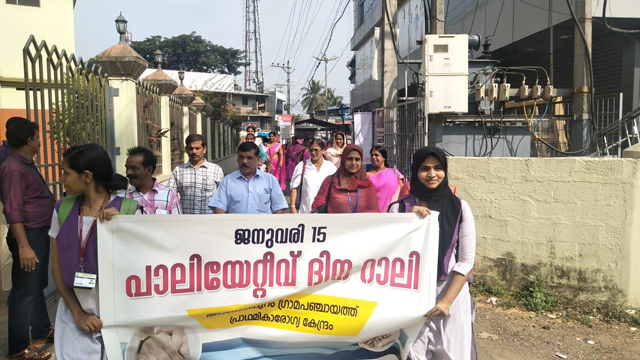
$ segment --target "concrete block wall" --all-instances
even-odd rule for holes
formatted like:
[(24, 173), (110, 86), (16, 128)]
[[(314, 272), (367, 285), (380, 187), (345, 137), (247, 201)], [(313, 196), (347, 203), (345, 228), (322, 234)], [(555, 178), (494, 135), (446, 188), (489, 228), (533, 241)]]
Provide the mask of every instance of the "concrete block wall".
[(506, 286), (517, 288), (529, 278), (538, 277), (546, 281), (562, 296), (582, 300), (612, 300), (640, 306), (640, 204), (640, 159), (622, 159), (557, 158), (553, 159), (527, 158), (467, 158), (455, 157), (450, 159), (450, 182), (458, 186), (458, 194), (471, 205), (477, 228), (477, 246), (476, 277), (501, 281)]

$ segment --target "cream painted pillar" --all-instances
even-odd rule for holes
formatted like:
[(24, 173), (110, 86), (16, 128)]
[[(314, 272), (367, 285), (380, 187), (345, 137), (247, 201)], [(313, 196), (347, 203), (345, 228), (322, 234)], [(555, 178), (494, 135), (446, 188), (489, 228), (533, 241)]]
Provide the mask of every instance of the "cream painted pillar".
[(196, 118), (196, 129), (197, 133), (201, 134), (207, 138), (207, 134), (203, 134), (202, 121), (202, 113), (200, 112), (198, 112)]
[(215, 148), (215, 159), (217, 159), (221, 157), (220, 143), (221, 139), (220, 135), (221, 133), (221, 126), (219, 121), (215, 121), (215, 132), (214, 136)]
[[(161, 140), (162, 154), (162, 162), (163, 176), (170, 176), (173, 170), (171, 167), (171, 135), (169, 130)], [(170, 119), (170, 105), (169, 96), (161, 96), (161, 129), (170, 129), (171, 124)]]
[(128, 78), (109, 78), (109, 85), (117, 89), (120, 93), (113, 100), (116, 157), (115, 162), (116, 166), (115, 171), (122, 174), (125, 170), (126, 153), (129, 148), (138, 146), (137, 123), (137, 110), (136, 87), (136, 82)]
[[(189, 129), (189, 107), (187, 106), (183, 106), (182, 108), (183, 118), (182, 122), (183, 128), (183, 138), (185, 142), (187, 138), (190, 134)], [(187, 162), (189, 159), (187, 154), (185, 151), (184, 156), (184, 162)]]
[(208, 122), (206, 128), (207, 129), (206, 134), (202, 134), (206, 137), (207, 141), (208, 151), (209, 156), (208, 160), (210, 161), (214, 159), (215, 158), (214, 149), (214, 141), (212, 137), (213, 132), (212, 131), (212, 124), (208, 117), (204, 117), (204, 119), (201, 115), (200, 119), (201, 119), (200, 125), (202, 126), (202, 121), (206, 121)]

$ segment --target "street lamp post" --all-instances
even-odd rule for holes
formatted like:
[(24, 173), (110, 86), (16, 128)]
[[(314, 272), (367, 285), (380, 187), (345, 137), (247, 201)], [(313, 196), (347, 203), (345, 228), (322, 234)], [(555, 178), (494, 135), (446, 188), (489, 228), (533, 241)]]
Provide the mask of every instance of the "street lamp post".
[(126, 37), (125, 37), (127, 30), (127, 24), (128, 22), (123, 16), (121, 11), (120, 14), (115, 20), (117, 32), (121, 35), (120, 36), (119, 44), (126, 44)]
[(159, 49), (154, 52), (154, 59), (157, 65), (157, 69), (158, 71), (162, 70), (161, 65), (163, 61), (163, 54)]

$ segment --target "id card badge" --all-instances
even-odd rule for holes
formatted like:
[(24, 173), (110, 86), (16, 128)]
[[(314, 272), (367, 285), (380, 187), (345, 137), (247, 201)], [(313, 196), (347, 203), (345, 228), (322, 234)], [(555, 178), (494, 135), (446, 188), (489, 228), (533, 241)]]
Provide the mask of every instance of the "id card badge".
[(78, 272), (75, 273), (74, 283), (74, 287), (84, 288), (88, 288), (90, 289), (94, 288), (96, 284), (97, 276), (96, 274), (93, 274)]

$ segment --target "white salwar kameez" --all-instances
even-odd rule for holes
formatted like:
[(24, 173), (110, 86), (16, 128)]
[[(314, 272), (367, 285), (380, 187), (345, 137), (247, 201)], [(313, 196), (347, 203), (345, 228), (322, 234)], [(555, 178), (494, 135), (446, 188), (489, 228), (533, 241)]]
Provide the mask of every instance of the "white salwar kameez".
[[(476, 346), (474, 337), (473, 326), (475, 315), (475, 304), (469, 290), (469, 286), (466, 282), (449, 309), (449, 317), (437, 316), (425, 322), (410, 352), (409, 359), (414, 360), (477, 360)], [(438, 281), (436, 302), (444, 296), (454, 274), (457, 273), (465, 275), (473, 269), (476, 245), (476, 233), (473, 215), (469, 206), (465, 201), (461, 201), (462, 207), (462, 221), (459, 229), (458, 252), (454, 249), (448, 268), (448, 276), (446, 281)], [(388, 211), (395, 213), (399, 212), (399, 205), (394, 203)]]

